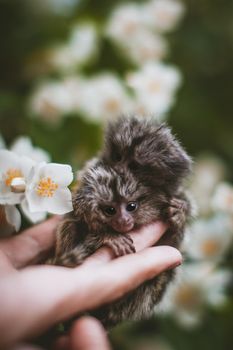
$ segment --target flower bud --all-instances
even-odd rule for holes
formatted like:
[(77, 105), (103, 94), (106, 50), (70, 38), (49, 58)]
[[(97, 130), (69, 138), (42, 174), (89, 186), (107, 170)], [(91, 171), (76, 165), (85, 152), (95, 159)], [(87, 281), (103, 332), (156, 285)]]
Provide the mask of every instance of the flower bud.
[(18, 193), (24, 193), (26, 188), (26, 186), (25, 179), (22, 177), (16, 177), (12, 180), (11, 185), (11, 192)]

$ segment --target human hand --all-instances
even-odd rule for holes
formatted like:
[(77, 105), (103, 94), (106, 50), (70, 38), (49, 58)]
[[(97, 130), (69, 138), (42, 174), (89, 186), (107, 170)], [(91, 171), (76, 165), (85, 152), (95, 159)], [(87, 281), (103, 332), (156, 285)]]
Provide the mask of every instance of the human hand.
[(69, 335), (61, 336), (54, 344), (54, 350), (100, 350), (98, 349), (105, 350), (110, 350), (111, 348), (107, 336), (106, 332), (103, 327), (101, 323), (93, 317), (85, 316), (75, 321), (72, 326)]
[(13, 344), (40, 334), (55, 324), (85, 310), (89, 310), (119, 298), (126, 293), (165, 270), (181, 264), (181, 255), (174, 247), (162, 246), (148, 248), (157, 242), (166, 229), (165, 224), (158, 222), (147, 226), (138, 231), (131, 234), (137, 253), (114, 259), (112, 251), (107, 246), (100, 249), (85, 261), (83, 265), (72, 269), (58, 266), (32, 265), (37, 263), (45, 256), (55, 243), (54, 231), (59, 219), (55, 217), (39, 225), (35, 226), (12, 238), (4, 239), (0, 242), (0, 292), (1, 296), (0, 303), (0, 332), (1, 336), (0, 347), (5, 349)]

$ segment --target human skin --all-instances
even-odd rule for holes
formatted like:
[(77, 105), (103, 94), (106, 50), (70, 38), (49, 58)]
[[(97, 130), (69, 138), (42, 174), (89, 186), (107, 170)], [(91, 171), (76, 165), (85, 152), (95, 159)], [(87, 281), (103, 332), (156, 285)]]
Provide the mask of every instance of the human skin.
[[(41, 334), (57, 323), (85, 310), (90, 310), (117, 299), (146, 281), (154, 277), (165, 270), (180, 265), (182, 259), (179, 251), (174, 248), (166, 246), (150, 247), (157, 242), (166, 229), (166, 225), (160, 222), (156, 222), (130, 234), (134, 242), (136, 253), (128, 255), (115, 259), (112, 251), (107, 246), (100, 249), (86, 260), (84, 264), (76, 268), (71, 268), (37, 264), (48, 255), (55, 242), (54, 232), (60, 218), (54, 217), (39, 225), (33, 227), (12, 238), (0, 240), (0, 335), (0, 348), (5, 349)], [(70, 344), (75, 344), (75, 336), (80, 328), (80, 323), (76, 322), (73, 328), (73, 337), (71, 332)], [(84, 319), (87, 325), (84, 330), (88, 331), (88, 324), (98, 321)], [(94, 349), (94, 347), (70, 347), (70, 349)], [(103, 334), (99, 328), (99, 340)], [(96, 322), (93, 327), (99, 327)], [(81, 342), (82, 334), (78, 338)]]
[(69, 336), (63, 336), (58, 339), (54, 344), (54, 350), (100, 350), (98, 349), (105, 350), (110, 350), (111, 348), (109, 341), (107, 337), (107, 334), (102, 325), (99, 321), (92, 317), (86, 316), (75, 321), (71, 329)]

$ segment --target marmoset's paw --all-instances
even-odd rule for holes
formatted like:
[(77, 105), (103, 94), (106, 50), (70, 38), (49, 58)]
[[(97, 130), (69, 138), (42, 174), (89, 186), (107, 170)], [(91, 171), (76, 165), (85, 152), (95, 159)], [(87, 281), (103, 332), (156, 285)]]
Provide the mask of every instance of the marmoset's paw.
[(128, 254), (135, 253), (136, 251), (134, 246), (133, 241), (129, 235), (125, 234), (123, 236), (123, 234), (116, 237), (109, 237), (105, 239), (104, 244), (112, 249), (116, 257), (122, 256)]
[(179, 228), (184, 226), (186, 221), (187, 206), (187, 202), (183, 200), (175, 198), (174, 198), (170, 201), (170, 205), (168, 209), (168, 219), (170, 223), (174, 226)]

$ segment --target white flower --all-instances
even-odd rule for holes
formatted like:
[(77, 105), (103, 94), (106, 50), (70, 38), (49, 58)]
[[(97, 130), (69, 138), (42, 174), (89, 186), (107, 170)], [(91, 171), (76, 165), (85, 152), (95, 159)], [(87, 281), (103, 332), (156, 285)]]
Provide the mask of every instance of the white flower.
[(203, 156), (198, 159), (197, 159), (194, 171), (195, 175), (194, 179), (195, 185), (195, 187), (198, 187), (202, 191), (206, 189), (206, 191), (210, 192), (215, 188), (219, 181), (220, 181), (224, 178), (225, 170), (224, 166), (220, 159), (217, 158), (213, 156)]
[(49, 56), (49, 60), (52, 65), (57, 68), (65, 70), (73, 70), (77, 66), (83, 65), (85, 64), (96, 55), (98, 46), (97, 43), (97, 35), (95, 27), (91, 24), (85, 23), (87, 24), (78, 25), (73, 28), (70, 38), (67, 44), (56, 47), (50, 51)]
[(72, 30), (70, 39), (69, 44), (72, 48), (74, 57), (77, 64), (81, 64), (86, 62), (95, 52), (97, 48), (97, 36), (96, 29), (93, 24), (88, 23), (80, 25), (76, 25)]
[[(48, 162), (50, 161), (50, 155), (45, 151), (37, 147), (33, 147), (30, 138), (22, 136), (16, 139), (10, 149), (15, 153), (19, 155), (26, 156), (38, 163), (43, 161)], [(31, 222), (36, 223), (43, 221), (46, 217), (47, 213), (46, 212), (32, 213), (29, 210), (27, 202), (25, 198), (20, 202), (20, 207), (26, 218), (30, 220)], [(22, 178), (13, 178), (11, 185), (11, 189), (13, 188), (14, 192), (17, 192), (17, 190), (21, 193), (25, 191), (26, 185), (26, 181)]]
[[(5, 211), (6, 221), (12, 224), (18, 231), (20, 224), (19, 215), (17, 209), (11, 204), (19, 204), (23, 212), (28, 219), (34, 223), (45, 219), (47, 211), (56, 214), (63, 214), (72, 210), (72, 205), (71, 194), (67, 186), (72, 182), (73, 178), (71, 167), (66, 165), (41, 162), (37, 163), (33, 160), (27, 157), (19, 155), (13, 152), (5, 150), (0, 150), (0, 204), (5, 204)], [(45, 157), (44, 153), (37, 150), (34, 151), (31, 144), (26, 137), (26, 149), (25, 146), (25, 139), (21, 140), (23, 142), (16, 143), (15, 147), (21, 152), (24, 153), (24, 149), (38, 160)], [(17, 145), (21, 146), (17, 148)]]
[(112, 14), (106, 27), (106, 34), (111, 38), (119, 42), (123, 41), (126, 42), (130, 41), (144, 26), (144, 19), (142, 13), (142, 7), (134, 3), (128, 3), (130, 4), (123, 5), (115, 9)]
[(214, 210), (218, 211), (218, 210), (227, 212), (228, 213), (233, 214), (233, 186), (227, 183), (220, 183), (216, 189), (212, 199), (212, 206)]
[(25, 194), (28, 206), (30, 212), (34, 213), (47, 211), (51, 213), (58, 214), (63, 214), (72, 211), (72, 204), (71, 193), (67, 187), (71, 183), (73, 179), (72, 169), (69, 165), (65, 165), (53, 163), (48, 164), (44, 163), (39, 163), (33, 168), (27, 185)]
[(194, 169), (194, 174), (193, 179), (191, 185), (191, 190), (197, 202), (199, 210), (201, 214), (208, 214), (212, 210), (211, 205), (211, 198), (213, 194), (214, 190), (220, 181), (224, 178), (225, 170), (224, 166), (220, 160), (212, 156), (201, 156), (196, 162)]
[(26, 198), (24, 198), (21, 203), (20, 206), (20, 208), (23, 213), (27, 219), (33, 223), (37, 223), (42, 221), (45, 220), (46, 216), (47, 216), (47, 212), (45, 211), (30, 212), (28, 202)]
[(14, 228), (16, 232), (18, 232), (21, 225), (21, 217), (20, 213), (16, 207), (14, 206), (6, 205), (5, 207), (5, 211), (7, 222), (11, 224)]
[(154, 115), (160, 119), (168, 110), (174, 102), (174, 95), (175, 91), (181, 83), (181, 76), (178, 70), (174, 67), (170, 66), (160, 63), (153, 63), (151, 62), (144, 65), (139, 71), (132, 73), (126, 77), (129, 85), (134, 91), (136, 96), (137, 106), (138, 111), (142, 114), (147, 114)]
[(66, 90), (70, 97), (70, 107), (71, 111), (77, 111), (80, 109), (81, 103), (83, 99), (83, 95), (87, 84), (83, 78), (79, 76), (68, 76), (60, 83), (62, 84), (64, 89)]
[(57, 123), (60, 121), (61, 117), (68, 113), (72, 110), (73, 104), (72, 96), (70, 95), (68, 90), (62, 83), (56, 82), (47, 82), (46, 84), (40, 85), (34, 93), (31, 99), (30, 103), (32, 112), (37, 115), (42, 119), (48, 122), (53, 123)]
[(50, 156), (47, 152), (42, 149), (37, 147), (33, 147), (30, 138), (25, 136), (21, 136), (16, 139), (11, 147), (11, 151), (12, 151), (17, 154), (22, 156), (26, 156), (37, 162), (43, 162), (41, 161), (49, 162), (50, 160)]
[(7, 205), (3, 206), (0, 205), (0, 236), (7, 236), (11, 234), (16, 231), (17, 233), (19, 229), (21, 224), (21, 216), (18, 210), (15, 206), (11, 205)]
[(167, 50), (166, 41), (162, 37), (157, 34), (153, 33), (149, 30), (144, 22), (144, 7), (133, 3), (129, 3), (129, 4), (121, 6), (115, 10), (106, 27), (106, 34), (113, 40), (120, 50), (134, 62), (137, 64), (141, 64), (151, 60), (158, 60), (164, 57)]
[(127, 56), (134, 62), (139, 65), (141, 65), (149, 61), (157, 61), (162, 59), (165, 55), (167, 51), (167, 44), (164, 38), (157, 34), (152, 33), (147, 30), (141, 30), (130, 40), (125, 42), (121, 41), (122, 49), (123, 53)]
[(81, 108), (85, 116), (93, 120), (101, 121), (115, 117), (123, 113), (128, 111), (131, 106), (129, 97), (126, 90), (121, 82), (116, 76), (109, 74), (103, 74), (89, 80), (86, 86), (83, 96), (82, 104)]
[(191, 327), (197, 325), (200, 321), (203, 314), (205, 305), (210, 305), (216, 307), (222, 306), (226, 300), (224, 293), (226, 286), (230, 282), (231, 275), (228, 271), (221, 269), (216, 270), (214, 265), (205, 263), (187, 264), (181, 267), (179, 272), (180, 272), (176, 282), (169, 286), (168, 291), (160, 306), (161, 311), (172, 314), (177, 320), (181, 324), (186, 327)]
[(174, 0), (152, 0), (144, 6), (144, 8), (146, 21), (149, 26), (154, 29), (158, 31), (164, 32), (172, 30), (177, 24), (183, 16), (185, 10), (184, 6), (180, 1)]
[(25, 183), (29, 175), (30, 171), (35, 163), (32, 159), (28, 158), (29, 157), (20, 156), (10, 151), (6, 150), (0, 150), (0, 204), (16, 204), (20, 203), (24, 195), (21, 190), (19, 194), (15, 185), (14, 180), (17, 179), (20, 181), (20, 186), (22, 186), (23, 182)]
[(198, 220), (194, 222), (190, 229), (190, 237), (184, 241), (184, 250), (186, 254), (190, 257), (194, 259), (201, 260), (212, 260), (217, 261), (223, 259), (224, 253), (228, 250), (231, 245), (233, 237), (233, 230), (231, 226), (231, 222), (228, 216), (219, 214), (214, 217), (210, 219), (206, 220)]

